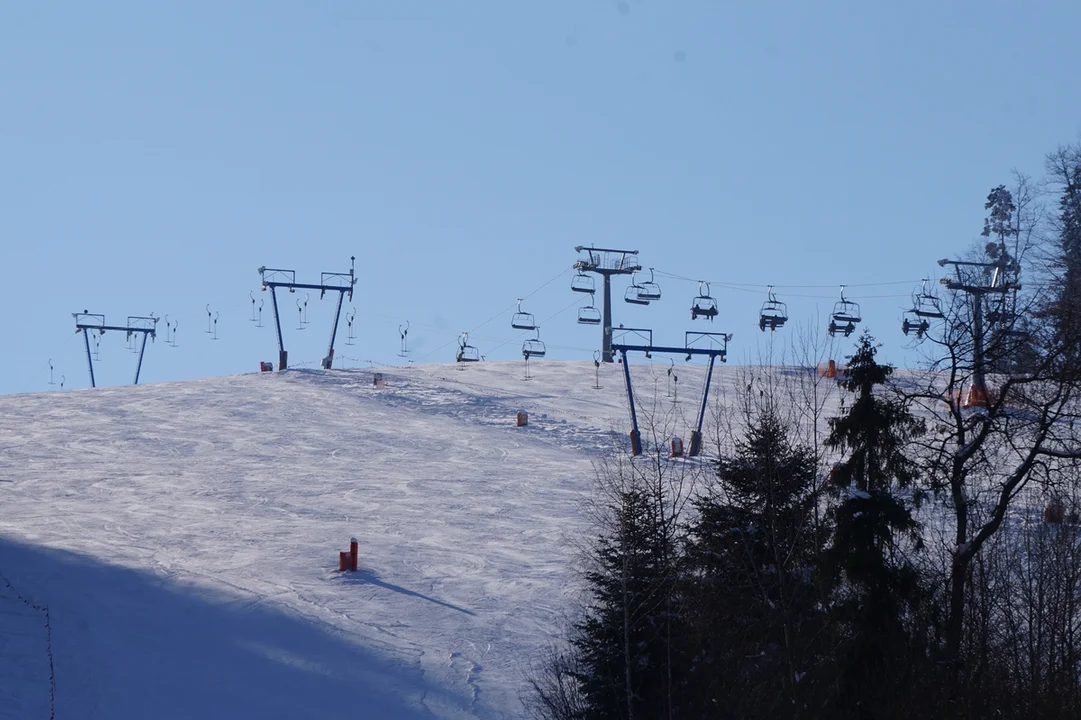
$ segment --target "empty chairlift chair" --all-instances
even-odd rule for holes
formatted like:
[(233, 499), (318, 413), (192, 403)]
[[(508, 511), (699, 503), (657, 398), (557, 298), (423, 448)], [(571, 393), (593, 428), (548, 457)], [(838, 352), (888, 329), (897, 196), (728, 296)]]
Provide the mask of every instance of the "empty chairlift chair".
[(661, 290), (659, 285), (654, 280), (654, 269), (650, 268), (651, 277), (650, 281), (644, 282), (639, 284), (637, 294), (639, 300), (650, 302), (661, 299)]
[(692, 320), (702, 317), (708, 318), (711, 322), (718, 314), (718, 312), (716, 300), (709, 295), (709, 284), (703, 281), (699, 281), (699, 294), (692, 300), (691, 314)]
[(522, 350), (523, 357), (527, 360), (534, 357), (544, 357), (546, 353), (546, 349), (545, 345), (539, 338), (539, 326), (536, 330), (536, 338), (528, 339), (523, 343)]
[(835, 303), (828, 328), (828, 332), (833, 337), (839, 330), (846, 337), (850, 336), (855, 330), (855, 325), (861, 321), (859, 304), (848, 300), (844, 296), (844, 286), (841, 285), (840, 300)]
[(459, 347), (456, 357), (456, 362), (478, 362), (480, 358), (478, 349), (468, 343), (468, 333), (464, 331), (458, 339)]
[(933, 319), (943, 319), (944, 315), (940, 307), (938, 298), (926, 292), (926, 287), (927, 279), (921, 280), (921, 289), (913, 296), (914, 302), (913, 313), (920, 318)]
[(593, 277), (579, 271), (572, 277), (571, 286), (572, 291), (586, 293), (592, 295), (595, 293), (595, 286)]
[(578, 313), (578, 323), (586, 325), (599, 325), (602, 320), (600, 311), (594, 306), (591, 297), (589, 305), (580, 307)]
[(638, 305), (649, 305), (649, 300), (643, 298), (641, 294), (642, 286), (635, 282), (635, 277), (636, 273), (632, 273), (632, 283), (627, 289), (625, 293), (625, 302)]
[(536, 325), (533, 314), (522, 311), (521, 306), (523, 299), (519, 298), (517, 302), (517, 310), (512, 317), (512, 328), (523, 330), (532, 330), (536, 329)]
[(764, 332), (767, 327), (772, 331), (783, 326), (788, 321), (786, 304), (777, 300), (772, 290), (772, 286), (768, 287), (768, 299), (762, 306), (760, 310), (759, 327)]

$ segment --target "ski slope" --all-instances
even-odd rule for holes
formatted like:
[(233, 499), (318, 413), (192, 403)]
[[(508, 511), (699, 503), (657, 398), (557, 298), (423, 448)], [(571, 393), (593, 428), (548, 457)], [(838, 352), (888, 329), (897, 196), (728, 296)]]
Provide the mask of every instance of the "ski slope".
[[(576, 588), (572, 542), (593, 478), (593, 462), (624, 439), (629, 423), (621, 365), (600, 367), (602, 389), (594, 389), (593, 363), (533, 362), (533, 379), (524, 381), (522, 362), (384, 369), (385, 387), (375, 387), (372, 370), (299, 371), (226, 377), (179, 383), (0, 397), (0, 644), (0, 717), (47, 718), (54, 702), (56, 718), (520, 718), (523, 672), (548, 641), (559, 635)], [(666, 398), (667, 362), (632, 364), (638, 391), (692, 421), (705, 374), (701, 366), (677, 366), (679, 404)], [(354, 535), (360, 543), (360, 573), (337, 573), (338, 554)], [(723, 397), (738, 380), (738, 368), (717, 367), (711, 397)], [(515, 427), (518, 410), (529, 412), (529, 426)]]

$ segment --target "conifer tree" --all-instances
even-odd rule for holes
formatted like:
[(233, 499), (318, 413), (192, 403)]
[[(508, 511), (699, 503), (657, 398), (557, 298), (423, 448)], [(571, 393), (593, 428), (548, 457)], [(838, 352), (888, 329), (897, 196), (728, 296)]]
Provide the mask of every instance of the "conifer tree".
[(660, 670), (669, 655), (665, 643), (672, 634), (666, 625), (676, 619), (666, 611), (674, 580), (674, 569), (668, 565), (676, 555), (675, 548), (659, 546), (669, 541), (660, 526), (656, 497), (645, 488), (632, 486), (619, 489), (610, 499), (608, 525), (595, 542), (593, 553), (596, 564), (586, 575), (591, 600), (585, 617), (577, 626), (573, 644), (577, 657), (577, 680), (586, 708), (582, 718), (660, 718), (669, 716), (672, 692), (667, 685), (669, 674)]
[(875, 393), (893, 373), (893, 367), (878, 363), (872, 337), (864, 332), (850, 361), (844, 387), (856, 396), (846, 414), (831, 420), (831, 431), (826, 444), (845, 453), (846, 457), (833, 471), (851, 488), (836, 509), (834, 537), (827, 553), (837, 586), (836, 619), (844, 638), (839, 664), (837, 716), (859, 716), (871, 706), (885, 700), (880, 693), (891, 691), (909, 670), (913, 644), (905, 623), (922, 598), (918, 574), (897, 542), (907, 535), (918, 548), (917, 526), (910, 508), (893, 490), (911, 486), (916, 478), (916, 465), (904, 454), (909, 441), (923, 433), (923, 424), (912, 416), (904, 404)]
[[(750, 422), (733, 455), (719, 459), (717, 485), (697, 503), (697, 518), (690, 528), (690, 562), (695, 571), (696, 584), (691, 604), (697, 643), (688, 672), (697, 716), (739, 717), (754, 714), (764, 717), (783, 717), (800, 711), (806, 693), (799, 680), (807, 674), (812, 654), (810, 646), (818, 634), (813, 564), (817, 551), (812, 530), (814, 457), (808, 449), (792, 445), (785, 427), (769, 406)], [(730, 715), (716, 714), (723, 707)]]

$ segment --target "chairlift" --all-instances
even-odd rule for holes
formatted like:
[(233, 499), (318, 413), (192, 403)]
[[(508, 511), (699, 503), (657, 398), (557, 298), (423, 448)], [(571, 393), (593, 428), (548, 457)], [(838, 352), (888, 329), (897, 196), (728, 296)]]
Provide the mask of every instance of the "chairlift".
[(919, 291), (913, 295), (914, 304), (912, 312), (918, 317), (932, 319), (943, 319), (944, 315), (940, 308), (939, 301), (937, 297), (926, 292), (926, 287), (927, 279), (922, 279)]
[(718, 312), (716, 300), (709, 295), (709, 284), (703, 281), (699, 281), (699, 294), (692, 300), (691, 314), (692, 320), (702, 317), (708, 318), (711, 322), (718, 314)]
[(458, 339), (459, 349), (456, 358), (456, 362), (479, 362), (480, 358), (479, 352), (477, 348), (468, 344), (468, 332), (463, 332)]
[(649, 305), (649, 301), (641, 299), (638, 294), (638, 286), (632, 285), (627, 288), (624, 299), (627, 303), (639, 305)]
[(916, 309), (916, 307), (904, 313), (902, 324), (902, 331), (906, 336), (913, 332), (918, 340), (930, 329), (930, 322), (925, 318), (920, 316)]
[(828, 332), (832, 336), (841, 331), (846, 338), (854, 332), (856, 323), (861, 322), (860, 309), (858, 304), (845, 298), (844, 293), (844, 286), (842, 285), (840, 291), (840, 300), (835, 303), (828, 328)]
[(532, 357), (544, 357), (546, 353), (546, 349), (545, 345), (539, 338), (539, 327), (535, 328), (536, 334), (536, 338), (528, 339), (523, 343), (522, 350), (522, 354), (527, 360)]
[(638, 299), (646, 301), (655, 301), (661, 299), (661, 290), (659, 285), (654, 280), (654, 269), (650, 268), (651, 277), (650, 281), (645, 282), (638, 284)]
[(572, 291), (591, 294), (595, 294), (595, 285), (594, 278), (580, 270), (572, 277), (571, 286)]
[(772, 331), (783, 326), (788, 320), (786, 304), (776, 299), (772, 289), (773, 286), (769, 286), (767, 291), (768, 295), (768, 300), (761, 306), (760, 313), (759, 326), (761, 331), (765, 331), (767, 327)]
[(842, 332), (844, 337), (849, 337), (855, 330), (855, 322), (849, 322), (846, 324), (838, 324), (835, 320), (831, 319), (828, 327), (828, 331), (831, 336), (833, 336), (838, 332)]
[(525, 330), (536, 330), (536, 325), (534, 315), (530, 313), (521, 311), (521, 304), (524, 298), (518, 298), (517, 303), (517, 310), (512, 317), (511, 326), (516, 329)]
[(595, 307), (591, 298), (589, 305), (580, 307), (578, 313), (578, 323), (589, 325), (599, 325), (602, 320), (600, 310)]
[(405, 324), (398, 327), (400, 338), (400, 351), (398, 354), (399, 357), (407, 357), (409, 352), (408, 345), (408, 335), (410, 324), (408, 319)]
[(642, 286), (635, 282), (636, 272), (632, 274), (632, 283), (626, 290), (624, 299), (628, 303), (639, 305), (649, 305), (649, 300), (643, 298), (641, 294)]
[(840, 292), (840, 300), (835, 303), (832, 314), (832, 319), (839, 323), (861, 323), (860, 308), (858, 304), (852, 301), (847, 300), (844, 295), (844, 287), (842, 284)]

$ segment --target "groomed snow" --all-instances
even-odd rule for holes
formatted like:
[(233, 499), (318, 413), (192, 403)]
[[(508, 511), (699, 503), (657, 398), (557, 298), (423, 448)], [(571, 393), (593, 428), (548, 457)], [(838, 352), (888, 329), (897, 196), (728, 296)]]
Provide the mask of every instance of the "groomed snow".
[[(296, 371), (0, 398), (0, 571), (13, 588), (0, 587), (0, 642), (17, 643), (18, 662), (0, 652), (0, 701), (22, 718), (48, 717), (50, 641), (55, 670), (56, 718), (486, 718), (520, 717), (523, 671), (546, 643), (559, 634), (575, 585), (571, 542), (593, 479), (592, 464), (630, 429), (620, 365), (601, 367), (602, 390), (595, 390), (593, 363), (532, 362), (533, 379), (525, 382), (520, 361), (381, 369), (387, 386), (374, 387), (372, 370)], [(638, 389), (671, 408), (664, 364), (632, 363)], [(693, 421), (704, 368), (678, 365), (680, 412)], [(360, 573), (338, 574), (338, 554), (354, 535), (360, 542)], [(738, 368), (717, 367), (712, 395), (730, 392)], [(50, 611), (51, 642), (43, 630), (43, 617), (14, 594)], [(518, 410), (529, 412), (529, 426), (514, 427)]]

